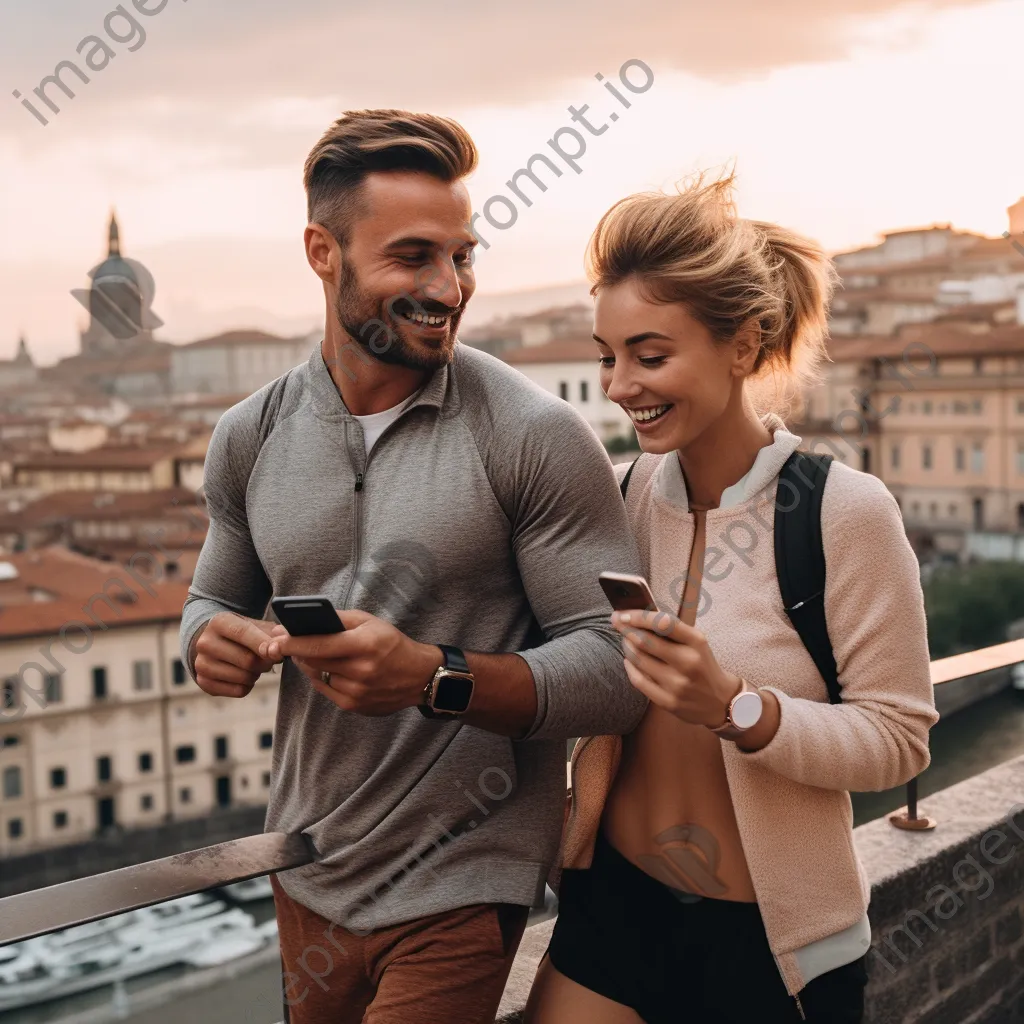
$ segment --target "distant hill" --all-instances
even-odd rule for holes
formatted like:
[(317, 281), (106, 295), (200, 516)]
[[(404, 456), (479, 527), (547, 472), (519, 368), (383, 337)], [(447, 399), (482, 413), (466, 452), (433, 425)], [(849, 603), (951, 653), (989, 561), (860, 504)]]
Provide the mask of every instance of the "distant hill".
[(588, 282), (582, 281), (512, 292), (474, 295), (467, 307), (462, 323), (468, 327), (478, 326), (497, 318), (524, 315), (551, 308), (567, 306), (580, 302), (591, 302)]

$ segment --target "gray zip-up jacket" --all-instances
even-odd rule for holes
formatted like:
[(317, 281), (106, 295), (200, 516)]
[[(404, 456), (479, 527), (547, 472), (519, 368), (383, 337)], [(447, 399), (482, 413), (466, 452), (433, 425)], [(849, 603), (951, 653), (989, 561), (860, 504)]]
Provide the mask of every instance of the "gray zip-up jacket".
[(559, 843), (566, 789), (566, 737), (631, 731), (647, 703), (629, 684), (598, 577), (599, 571), (637, 572), (638, 558), (609, 459), (578, 413), (495, 358), (461, 345), (366, 457), (361, 427), (345, 407), (317, 345), (309, 360), (227, 411), (216, 426), (207, 455), (204, 488), (211, 523), (182, 615), (182, 659), (198, 627), (224, 609), (260, 619), (273, 595), (325, 593), (339, 608), (359, 608), (393, 623), (413, 639), (487, 653), (519, 652), (531, 667), (538, 696), (537, 716), (526, 739), (518, 742), (465, 724), (425, 720), (415, 707), (380, 718), (345, 712), (318, 694), (289, 659), (282, 668), (266, 830), (307, 833), (319, 854), (315, 863), (280, 876), (288, 895), (343, 927), (364, 931), (479, 902), (538, 903)]

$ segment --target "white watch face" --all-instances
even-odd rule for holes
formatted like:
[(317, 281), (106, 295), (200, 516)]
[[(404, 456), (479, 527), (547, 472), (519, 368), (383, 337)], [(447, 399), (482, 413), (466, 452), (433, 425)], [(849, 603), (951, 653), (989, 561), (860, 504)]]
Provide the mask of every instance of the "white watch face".
[(758, 692), (743, 692), (734, 699), (731, 706), (731, 718), (734, 725), (742, 729), (749, 729), (759, 721), (762, 711), (762, 698)]

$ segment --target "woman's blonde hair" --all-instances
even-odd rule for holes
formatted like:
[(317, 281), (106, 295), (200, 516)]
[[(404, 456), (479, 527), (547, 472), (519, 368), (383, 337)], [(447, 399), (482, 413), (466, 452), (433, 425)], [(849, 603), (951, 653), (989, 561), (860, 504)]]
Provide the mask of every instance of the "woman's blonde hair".
[[(753, 373), (757, 403), (788, 413), (803, 386), (819, 379), (819, 368), (826, 355), (828, 305), (838, 277), (832, 263), (818, 243), (775, 224), (739, 218), (733, 197), (735, 175), (730, 173), (708, 183), (703, 173), (681, 184), (674, 195), (660, 192), (639, 193), (620, 200), (604, 214), (589, 241), (586, 260), (592, 293), (633, 277), (649, 301), (681, 304), (720, 342), (728, 342), (751, 321), (760, 327), (760, 346)], [(775, 385), (775, 395), (768, 394), (763, 386), (769, 378)]]

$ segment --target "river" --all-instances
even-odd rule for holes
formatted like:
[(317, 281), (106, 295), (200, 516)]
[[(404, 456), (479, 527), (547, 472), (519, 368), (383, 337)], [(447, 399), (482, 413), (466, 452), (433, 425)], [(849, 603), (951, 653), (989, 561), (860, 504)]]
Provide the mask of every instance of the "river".
[[(932, 763), (919, 780), (920, 799), (1024, 753), (1024, 694), (1007, 690), (941, 720), (931, 732)], [(282, 1019), (279, 968), (272, 963), (199, 991), (186, 993), (166, 1005), (121, 1019), (133, 1024), (275, 1024)], [(111, 989), (80, 995), (61, 1002), (0, 1015), (0, 1024), (55, 1024), (110, 1002)], [(886, 814), (906, 804), (904, 787), (887, 792), (853, 795), (855, 824), (860, 824)], [(130, 982), (128, 991), (185, 973), (182, 968)], [(261, 922), (273, 915), (272, 900), (245, 905)]]

